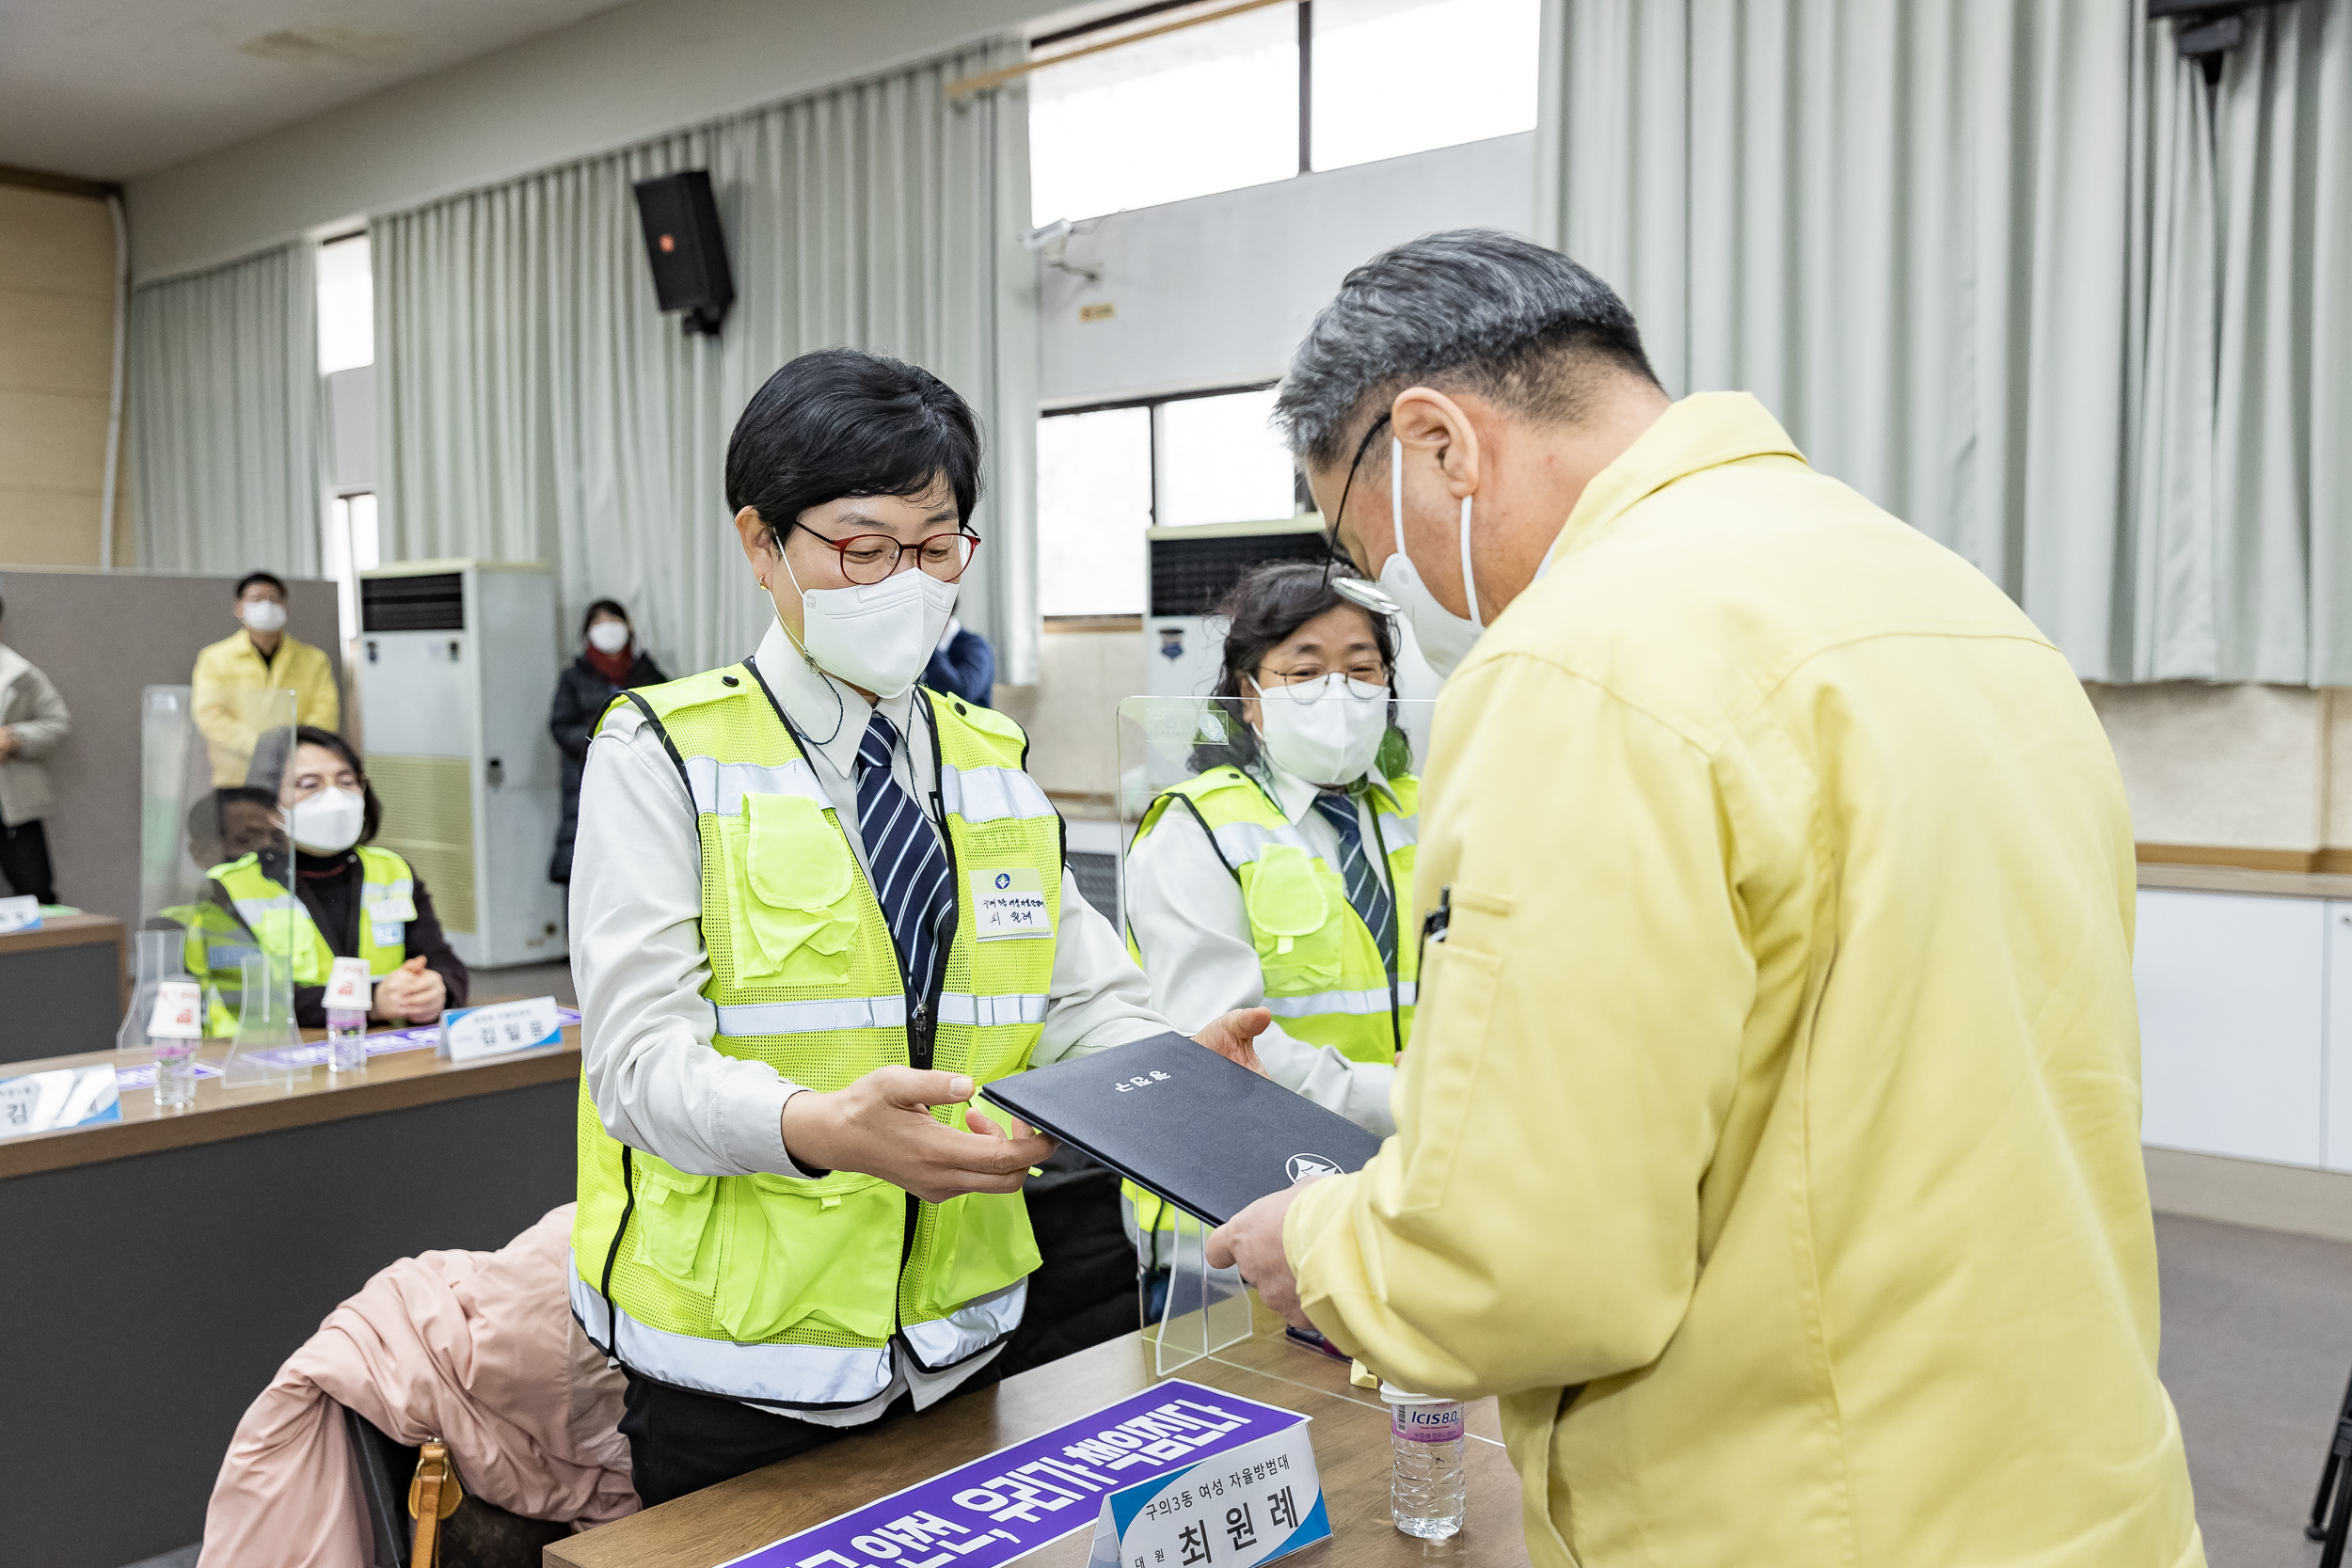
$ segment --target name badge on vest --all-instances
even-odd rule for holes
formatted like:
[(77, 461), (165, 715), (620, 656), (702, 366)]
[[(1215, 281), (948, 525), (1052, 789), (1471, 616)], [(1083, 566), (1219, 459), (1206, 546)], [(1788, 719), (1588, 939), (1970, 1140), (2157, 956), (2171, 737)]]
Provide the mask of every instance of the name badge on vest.
[(1046, 900), (1039, 873), (1033, 868), (980, 868), (970, 873), (977, 938), (980, 941), (1045, 938), (1053, 936)]

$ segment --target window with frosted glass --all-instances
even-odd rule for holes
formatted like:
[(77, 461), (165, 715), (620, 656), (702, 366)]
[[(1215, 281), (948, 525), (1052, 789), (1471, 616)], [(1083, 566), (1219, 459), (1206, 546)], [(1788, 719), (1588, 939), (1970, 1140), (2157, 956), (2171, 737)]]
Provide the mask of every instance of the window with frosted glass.
[(373, 295), (370, 240), (364, 232), (320, 245), (316, 260), (317, 333), (321, 374), (328, 374), (373, 363)]
[(1039, 420), (1037, 494), (1041, 613), (1047, 616), (1142, 614), (1144, 609), (1146, 532), (1152, 521), (1152, 409), (1139, 405), (1047, 417)]
[(1278, 4), (1040, 69), (1028, 79), (1033, 223), (1084, 218), (1289, 178), (1298, 171), (1300, 83), (1297, 13), (1294, 6)]
[(1312, 0), (1311, 68), (1316, 85), (1311, 94), (1311, 158), (1314, 169), (1330, 169), (1531, 130), (1536, 123), (1539, 0)]
[(1289, 518), (1296, 514), (1294, 462), (1269, 421), (1277, 391), (1271, 388), (1168, 401), (1159, 406), (1157, 521), (1164, 526), (1268, 521)]

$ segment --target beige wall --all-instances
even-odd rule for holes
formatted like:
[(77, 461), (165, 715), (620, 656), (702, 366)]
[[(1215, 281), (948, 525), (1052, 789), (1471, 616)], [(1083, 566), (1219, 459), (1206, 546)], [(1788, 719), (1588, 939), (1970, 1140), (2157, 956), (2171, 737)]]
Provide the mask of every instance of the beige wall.
[(1024, 725), (1030, 737), (1028, 770), (1069, 816), (1095, 816), (1108, 813), (1117, 787), (1116, 717), (1118, 703), (1145, 689), (1145, 641), (1140, 630), (1057, 630), (1050, 622), (1041, 642), (1041, 680), (1036, 687), (999, 686), (995, 689), (995, 705)]
[[(98, 565), (100, 519), (112, 360), (114, 237), (111, 216), (102, 200), (0, 184), (0, 563)], [(120, 519), (128, 513), (118, 501), (118, 561), (123, 559)]]

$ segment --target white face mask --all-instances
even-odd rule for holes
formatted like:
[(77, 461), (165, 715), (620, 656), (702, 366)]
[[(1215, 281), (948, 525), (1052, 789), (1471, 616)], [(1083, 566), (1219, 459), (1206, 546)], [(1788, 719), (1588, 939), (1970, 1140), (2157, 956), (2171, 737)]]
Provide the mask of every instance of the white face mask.
[(1368, 774), (1388, 730), (1388, 690), (1335, 672), (1318, 679), (1259, 689), (1261, 714), (1260, 732), (1267, 753), (1279, 768), (1318, 786), (1349, 784)]
[(1470, 615), (1466, 619), (1448, 610), (1426, 587), (1405, 547), (1402, 508), (1402, 440), (1391, 439), (1391, 504), (1396, 546), (1380, 571), (1378, 582), (1400, 605), (1424, 657), (1441, 680), (1450, 675), (1470, 650), (1485, 628), (1479, 610), (1470, 557), (1470, 535), (1472, 498), (1464, 496), (1460, 511), (1459, 536), (1463, 577)]
[[(959, 587), (913, 566), (874, 584), (801, 591), (803, 625), (802, 649), (820, 669), (879, 698), (893, 698), (908, 689), (926, 669), (955, 607)], [(786, 570), (798, 589), (787, 561)]]
[(632, 639), (630, 629), (627, 624), (605, 619), (591, 626), (587, 632), (587, 640), (592, 647), (607, 655), (616, 655), (628, 646)]
[(350, 848), (358, 840), (364, 825), (365, 800), (360, 793), (328, 786), (295, 803), (291, 814), (290, 835), (300, 848), (321, 855), (338, 854)]
[(277, 632), (286, 625), (287, 611), (285, 605), (271, 600), (243, 601), (240, 607), (240, 618), (249, 629), (264, 633)]

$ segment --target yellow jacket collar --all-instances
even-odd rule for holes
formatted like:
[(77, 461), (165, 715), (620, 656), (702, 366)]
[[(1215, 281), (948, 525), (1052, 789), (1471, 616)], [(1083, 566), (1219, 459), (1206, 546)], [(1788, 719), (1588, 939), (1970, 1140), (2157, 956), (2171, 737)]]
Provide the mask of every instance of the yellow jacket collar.
[(1673, 404), (1645, 432), (1589, 482), (1562, 529), (1549, 558), (1552, 562), (1592, 542), (1629, 508), (1672, 483), (1707, 468), (1758, 456), (1786, 456), (1804, 462), (1803, 453), (1759, 400), (1746, 392), (1694, 393)]

